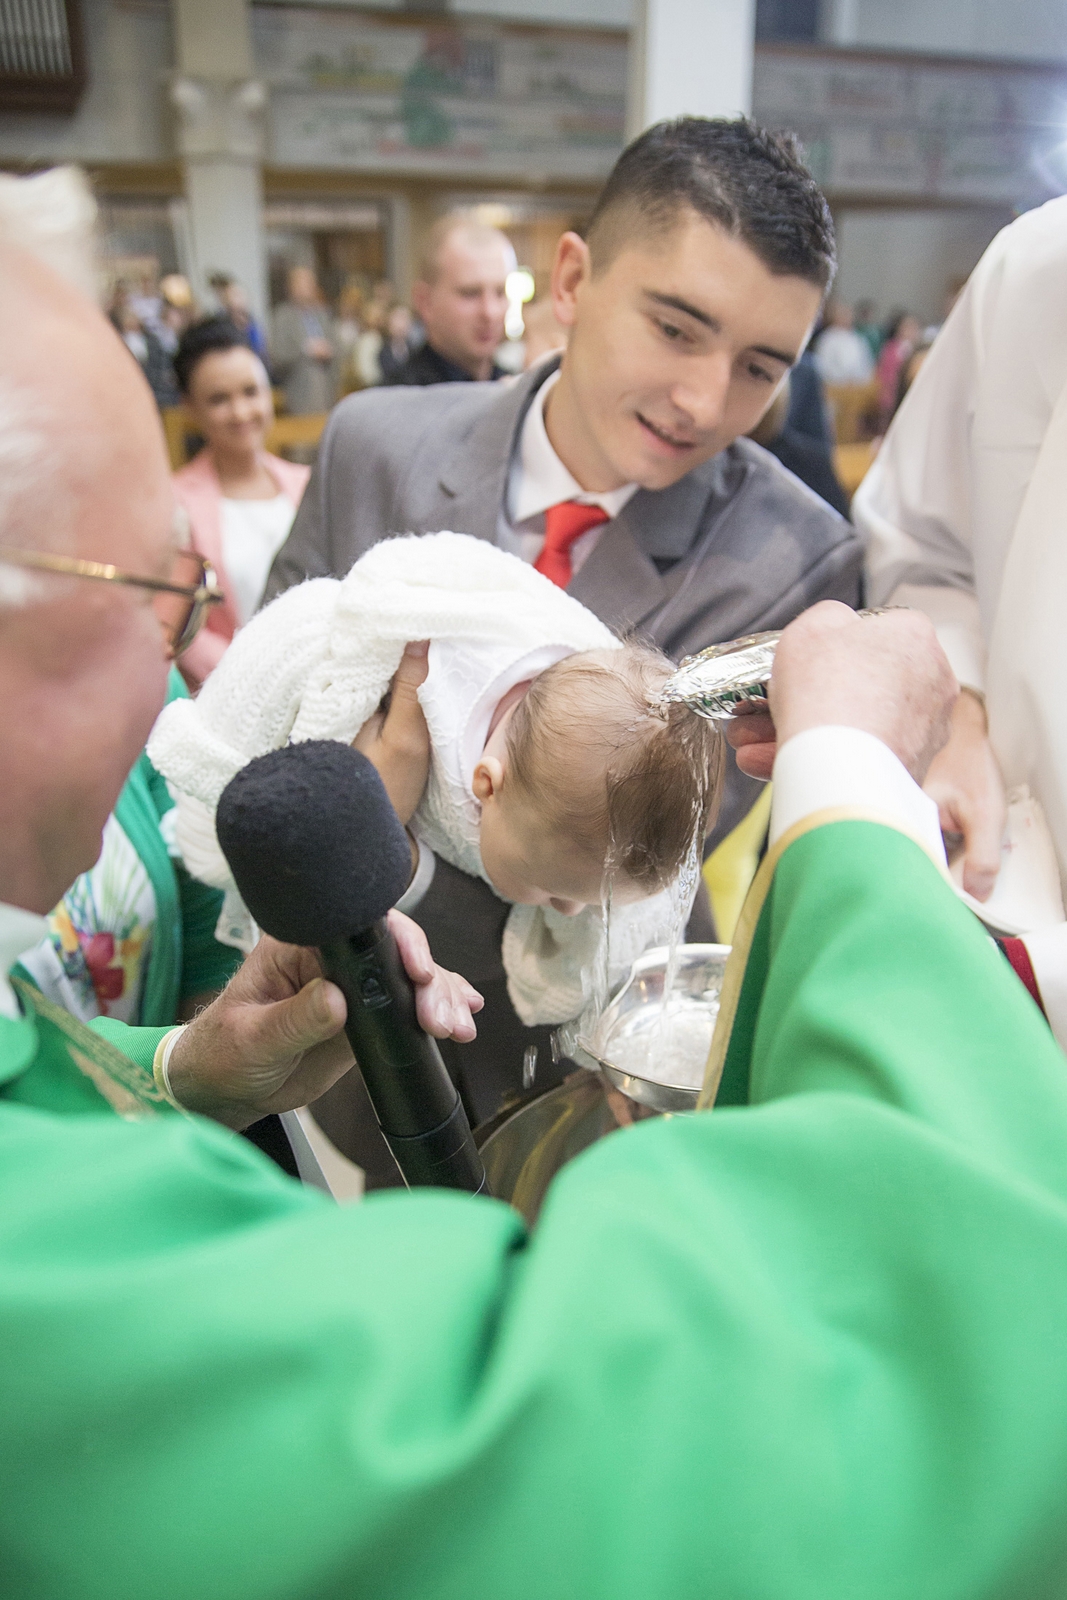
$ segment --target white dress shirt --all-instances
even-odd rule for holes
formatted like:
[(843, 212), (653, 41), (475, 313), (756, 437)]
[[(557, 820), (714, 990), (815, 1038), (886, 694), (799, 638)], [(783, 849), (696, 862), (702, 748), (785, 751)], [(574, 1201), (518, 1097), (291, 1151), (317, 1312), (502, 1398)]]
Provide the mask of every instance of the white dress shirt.
[(285, 494), (280, 493), (270, 500), (236, 500), (223, 497), (221, 504), (222, 561), (225, 569), (227, 594), (236, 613), (239, 625), (244, 626), (258, 608), (273, 560), (288, 536), (296, 511), (294, 504)]
[[(634, 483), (606, 492), (584, 492), (559, 457), (549, 440), (544, 421), (545, 400), (560, 377), (558, 369), (540, 386), (528, 410), (510, 467), (504, 504), (498, 524), (497, 541), (499, 547), (531, 564), (536, 563), (544, 544), (544, 513), (550, 506), (569, 500), (602, 508), (611, 519), (617, 516), (639, 487)], [(601, 523), (578, 538), (570, 549), (572, 570), (575, 574), (591, 554), (604, 529)]]

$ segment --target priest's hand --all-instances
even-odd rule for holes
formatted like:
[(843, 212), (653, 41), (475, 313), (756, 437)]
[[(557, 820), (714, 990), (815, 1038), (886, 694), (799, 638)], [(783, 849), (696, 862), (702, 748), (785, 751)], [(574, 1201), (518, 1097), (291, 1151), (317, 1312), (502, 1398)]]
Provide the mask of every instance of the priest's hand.
[[(316, 951), (280, 943), (264, 936), (222, 994), (187, 1027), (172, 1050), (168, 1071), (173, 1094), (181, 1105), (239, 1130), (268, 1114), (290, 1110), (318, 1099), (354, 1064), (345, 1033), (346, 1006), (341, 990), (323, 978)], [(417, 1015), (422, 1028), (435, 1037), (468, 1042), (476, 1036), (473, 1015), (482, 1008), (482, 997), (462, 978), (435, 965), (422, 929), (398, 912), (390, 911), (388, 919), (406, 971), (415, 986)]]
[(777, 648), (769, 690), (769, 710), (733, 718), (726, 735), (738, 754), (738, 767), (756, 777), (769, 777), (777, 745), (812, 727), (831, 725), (848, 726), (872, 733), (893, 751), (918, 783), (923, 783), (932, 760), (948, 739), (958, 686), (930, 622), (921, 612), (901, 609), (863, 617), (838, 602), (825, 601), (805, 612), (784, 631)]
[(777, 748), (776, 730), (769, 711), (759, 701), (739, 704), (731, 720), (725, 724), (726, 739), (734, 750), (738, 768), (748, 776), (764, 781), (770, 780)]
[(398, 817), (406, 826), (417, 807), (429, 776), (430, 754), (429, 733), (417, 692), (428, 672), (428, 640), (408, 644), (390, 687), (387, 711), (376, 713), (362, 726), (352, 745), (368, 758), (377, 770)]
[(992, 892), (1001, 863), (1001, 845), (1006, 819), (1006, 804), (1003, 781), (989, 741), (985, 708), (979, 696), (964, 687), (955, 703), (949, 740), (931, 763), (924, 786), (926, 793), (938, 804), (941, 827), (950, 845), (952, 834), (963, 839), (963, 888), (976, 899), (984, 902)]

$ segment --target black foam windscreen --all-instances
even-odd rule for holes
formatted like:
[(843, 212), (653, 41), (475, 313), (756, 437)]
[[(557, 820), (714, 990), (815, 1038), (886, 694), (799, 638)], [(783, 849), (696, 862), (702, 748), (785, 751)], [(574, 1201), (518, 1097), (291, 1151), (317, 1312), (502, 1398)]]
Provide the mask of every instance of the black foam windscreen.
[(403, 895), (411, 876), (411, 856), (407, 835), (389, 800), (378, 773), (366, 757), (345, 744), (333, 741), (306, 741), (271, 752), (246, 764), (225, 787), (217, 808), (216, 826), (219, 843), (250, 914), (264, 931), (285, 942), (315, 947), (348, 937), (374, 924)]

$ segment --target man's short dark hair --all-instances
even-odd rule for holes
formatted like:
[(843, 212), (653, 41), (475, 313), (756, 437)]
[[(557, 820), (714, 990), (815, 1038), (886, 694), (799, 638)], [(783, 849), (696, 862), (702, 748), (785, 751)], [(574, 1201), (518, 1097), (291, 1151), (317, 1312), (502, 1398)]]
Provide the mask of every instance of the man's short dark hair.
[(795, 135), (767, 132), (745, 117), (734, 120), (685, 117), (653, 125), (623, 151), (599, 196), (587, 233), (595, 272), (610, 263), (624, 239), (632, 235), (632, 220), (658, 230), (674, 224), (687, 208), (746, 244), (774, 274), (796, 276), (826, 291), (837, 267), (833, 223), (826, 200), (803, 162)]
[(227, 317), (213, 317), (194, 324), (181, 336), (173, 360), (174, 373), (182, 393), (188, 394), (195, 368), (206, 355), (236, 348), (251, 348), (247, 337)]

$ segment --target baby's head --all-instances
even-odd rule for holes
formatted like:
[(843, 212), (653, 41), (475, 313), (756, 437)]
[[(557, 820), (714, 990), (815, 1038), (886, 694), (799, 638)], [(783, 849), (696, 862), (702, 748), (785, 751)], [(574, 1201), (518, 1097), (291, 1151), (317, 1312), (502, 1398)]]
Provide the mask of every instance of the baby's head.
[(569, 914), (601, 901), (608, 876), (615, 901), (632, 901), (652, 895), (672, 881), (684, 863), (696, 832), (702, 840), (717, 807), (723, 769), (723, 741), (716, 727), (681, 705), (660, 706), (658, 696), (673, 667), (667, 658), (646, 646), (630, 643), (617, 650), (601, 650), (572, 655), (540, 674), (520, 697), (506, 700), (474, 771), (473, 788), (482, 807), (480, 845), (484, 869), (499, 892), (514, 902), (549, 905)]

